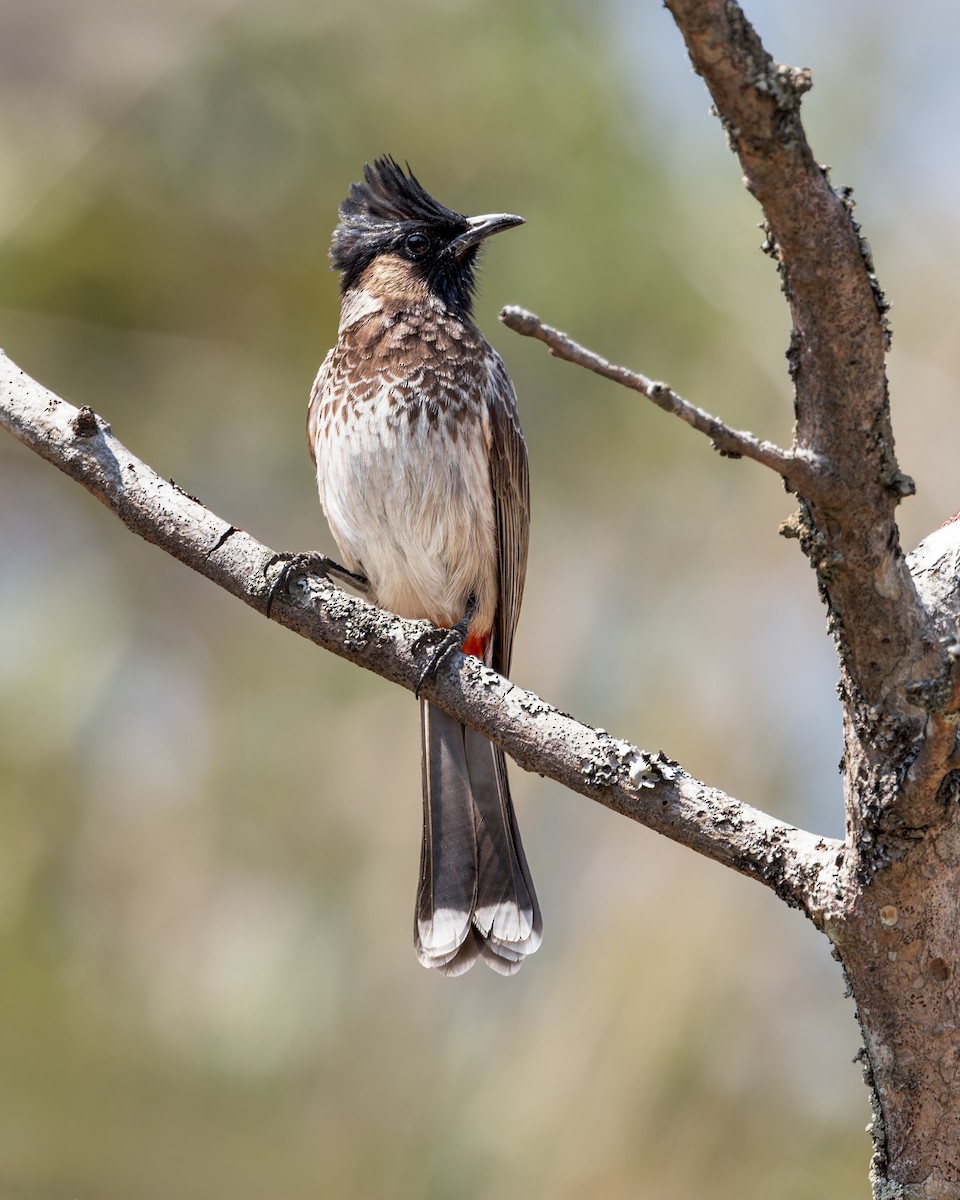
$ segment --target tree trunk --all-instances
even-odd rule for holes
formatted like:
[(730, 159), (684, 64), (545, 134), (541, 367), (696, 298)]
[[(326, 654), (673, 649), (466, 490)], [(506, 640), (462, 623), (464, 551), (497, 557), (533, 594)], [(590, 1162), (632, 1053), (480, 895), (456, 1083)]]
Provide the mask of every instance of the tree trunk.
[(907, 561), (932, 632), (906, 659), (923, 657), (924, 648), (938, 650), (943, 659), (941, 674), (924, 681), (902, 673), (897, 690), (908, 700), (901, 713), (851, 700), (852, 681), (845, 678), (845, 763), (848, 828), (835, 902), (825, 906), (823, 928), (833, 941), (847, 977), (864, 1039), (863, 1060), (874, 1111), (872, 1180), (876, 1197), (960, 1198), (960, 988), (956, 954), (960, 924), (960, 766), (956, 756), (956, 623), (960, 553), (960, 522), (951, 522), (927, 539)]

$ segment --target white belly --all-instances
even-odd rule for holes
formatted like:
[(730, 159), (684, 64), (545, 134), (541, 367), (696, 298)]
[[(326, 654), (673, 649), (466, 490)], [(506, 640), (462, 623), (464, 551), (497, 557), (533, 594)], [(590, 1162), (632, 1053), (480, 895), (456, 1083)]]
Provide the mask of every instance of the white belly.
[(370, 579), (372, 601), (404, 617), (428, 619), (436, 625), (449, 626), (461, 619), (472, 595), (478, 605), (472, 629), (490, 630), (497, 604), (497, 558), (493, 500), (486, 443), (482, 428), (467, 421), (455, 426), (457, 436), (454, 442), (442, 417), (432, 426), (421, 411), (411, 423), (406, 410), (375, 402), (358, 418), (334, 425), (317, 442), (318, 485), (323, 508), (346, 565)]

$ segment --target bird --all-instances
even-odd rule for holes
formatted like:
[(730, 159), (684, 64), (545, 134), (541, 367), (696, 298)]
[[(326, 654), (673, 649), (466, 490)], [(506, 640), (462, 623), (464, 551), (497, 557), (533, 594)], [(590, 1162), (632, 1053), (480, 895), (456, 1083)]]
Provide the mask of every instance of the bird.
[[(505, 365), (472, 320), (478, 256), (485, 239), (525, 223), (522, 217), (504, 213), (467, 217), (432, 198), (407, 166), (386, 155), (367, 164), (341, 204), (330, 248), (331, 267), (340, 273), (341, 312), (337, 340), (320, 367), (309, 398), (307, 433), (321, 504), (348, 573), (363, 581), (369, 601), (402, 617), (427, 620), (500, 674), (507, 675), (525, 581), (530, 515), (528, 455), (519, 420), (515, 391)], [(459, 976), (480, 959), (498, 973), (512, 976), (541, 943), (542, 921), (513, 806), (502, 749), (421, 697), (420, 702), (423, 834), (414, 921), (414, 945), (419, 962), (446, 975)]]

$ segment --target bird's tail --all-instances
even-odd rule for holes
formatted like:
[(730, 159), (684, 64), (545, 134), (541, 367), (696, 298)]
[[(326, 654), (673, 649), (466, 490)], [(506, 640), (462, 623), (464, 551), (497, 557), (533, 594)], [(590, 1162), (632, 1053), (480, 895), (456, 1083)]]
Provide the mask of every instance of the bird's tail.
[(463, 974), (480, 956), (496, 971), (507, 976), (518, 970), (525, 956), (539, 948), (542, 927), (540, 911), (524, 853), (509, 790), (504, 756), (500, 748), (426, 701), (421, 701), (424, 828), (414, 933), (416, 954), (422, 964), (450, 975)]

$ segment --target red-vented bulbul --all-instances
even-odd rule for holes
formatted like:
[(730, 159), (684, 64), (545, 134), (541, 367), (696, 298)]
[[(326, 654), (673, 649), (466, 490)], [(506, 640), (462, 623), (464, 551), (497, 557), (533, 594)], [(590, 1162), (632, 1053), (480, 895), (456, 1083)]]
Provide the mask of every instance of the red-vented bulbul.
[[(366, 578), (371, 601), (403, 617), (424, 619), (447, 630), (467, 618), (463, 650), (507, 674), (525, 578), (529, 523), (528, 463), (512, 383), (501, 360), (471, 320), (476, 264), (483, 239), (522, 223), (522, 218), (504, 214), (467, 217), (437, 202), (389, 156), (364, 167), (364, 181), (350, 185), (332, 241), (331, 263), (341, 274), (342, 309), (337, 344), (326, 356), (313, 386), (308, 413), (308, 439), (323, 508), (347, 569)], [(421, 701), (424, 831), (414, 930), (416, 954), (423, 965), (454, 975), (466, 971), (479, 956), (501, 974), (513, 974), (541, 941), (541, 919), (510, 796), (503, 751), (431, 704)]]

